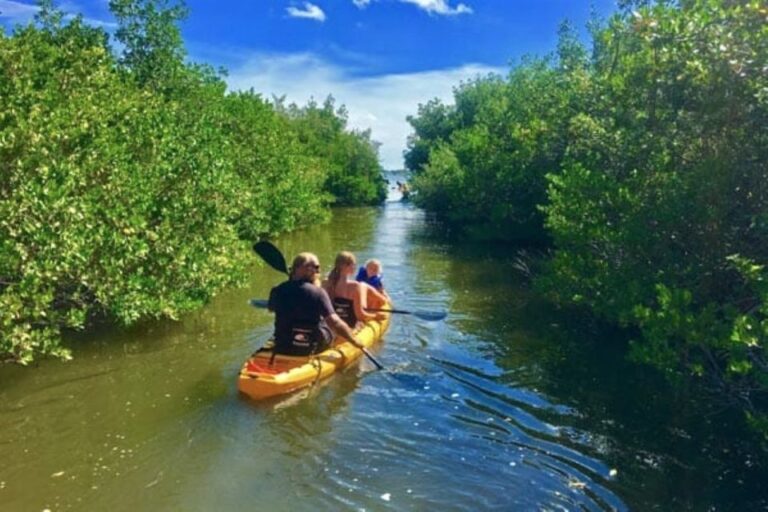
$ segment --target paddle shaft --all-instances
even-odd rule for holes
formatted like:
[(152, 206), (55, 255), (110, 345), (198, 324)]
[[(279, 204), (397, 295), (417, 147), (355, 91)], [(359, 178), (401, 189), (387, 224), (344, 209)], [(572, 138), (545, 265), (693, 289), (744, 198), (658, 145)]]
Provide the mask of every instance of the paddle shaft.
[(384, 368), (369, 351), (367, 348), (361, 345), (357, 344), (354, 345), (361, 350), (364, 354), (379, 370), (383, 370)]
[(403, 314), (412, 315), (425, 320), (434, 321), (442, 320), (447, 314), (443, 311), (422, 311), (416, 310), (412, 311), (396, 309), (370, 308), (365, 308), (366, 311), (373, 312), (381, 312), (397, 314)]
[(411, 311), (395, 309), (370, 308), (365, 308), (366, 311), (371, 312), (383, 312), (387, 313), (408, 314), (412, 315), (416, 313)]

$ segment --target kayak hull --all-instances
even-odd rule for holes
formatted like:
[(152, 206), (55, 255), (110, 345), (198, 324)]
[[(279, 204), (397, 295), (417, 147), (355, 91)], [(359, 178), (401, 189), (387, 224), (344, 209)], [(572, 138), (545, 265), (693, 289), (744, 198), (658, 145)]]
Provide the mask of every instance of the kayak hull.
[[(293, 392), (312, 385), (330, 376), (360, 359), (363, 354), (362, 350), (346, 340), (336, 337), (329, 349), (311, 357), (305, 356), (276, 355), (272, 361), (273, 352), (269, 350), (260, 350), (247, 359), (241, 368), (238, 378), (238, 388), (240, 392), (254, 400), (260, 400)], [(356, 337), (364, 347), (369, 348), (379, 341), (388, 328), (391, 315), (387, 315), (383, 320), (374, 320), (363, 324), (356, 332)]]

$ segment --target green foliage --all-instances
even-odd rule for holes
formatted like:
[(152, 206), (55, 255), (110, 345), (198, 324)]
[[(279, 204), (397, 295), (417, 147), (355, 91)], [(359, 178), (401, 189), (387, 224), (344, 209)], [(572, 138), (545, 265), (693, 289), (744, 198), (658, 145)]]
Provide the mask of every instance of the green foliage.
[(605, 319), (640, 329), (630, 355), (655, 366), (676, 381), (691, 377), (714, 390), (724, 402), (745, 409), (754, 425), (765, 430), (768, 385), (766, 264), (768, 255), (768, 13), (763, 1), (688, 0), (683, 2), (622, 2), (622, 11), (606, 22), (592, 22), (593, 52), (590, 61), (566, 24), (561, 29), (556, 61), (528, 61), (514, 68), (506, 79), (480, 79), (455, 89), (455, 106), (433, 103), (419, 109), (407, 155), (421, 204), (460, 226), (488, 224), (511, 239), (509, 229), (533, 239), (551, 237), (555, 248), (546, 272), (537, 279), (539, 288), (557, 302), (583, 304)]
[(109, 6), (118, 24), (115, 37), (124, 47), (121, 63), (130, 71), (139, 85), (154, 87), (168, 87), (177, 84), (179, 77), (185, 70), (183, 61), (185, 54), (181, 34), (177, 23), (187, 17), (187, 10), (181, 2), (169, 5), (168, 0), (109, 0)]
[(323, 191), (327, 172), (322, 160), (315, 157), (311, 149), (300, 141), (293, 123), (288, 117), (275, 111), (270, 104), (252, 92), (228, 94), (223, 105), (225, 112), (224, 130), (228, 135), (229, 145), (227, 154), (233, 165), (237, 193), (234, 198), (236, 204), (232, 220), (241, 238), (251, 240), (266, 234), (276, 234), (280, 232), (327, 220), (328, 214), (325, 207), (333, 197)]
[[(454, 90), (455, 105), (447, 107), (436, 100), (420, 107), (418, 117), (408, 118), (416, 132), (410, 137), (405, 159), (407, 167), (416, 176), (413, 183), (418, 204), (443, 216), (451, 223), (479, 236), (534, 243), (546, 243), (549, 237), (543, 228), (543, 216), (539, 208), (546, 200), (547, 187), (546, 174), (558, 170), (566, 149), (570, 114), (578, 110), (589, 84), (585, 69), (585, 51), (572, 34), (567, 24), (561, 29), (561, 54), (554, 68), (551, 59), (529, 60), (512, 70), (506, 79), (496, 76), (481, 77), (463, 84)], [(455, 160), (446, 168), (445, 155), (448, 150)]]
[(370, 139), (370, 131), (360, 132), (347, 132), (347, 112), (343, 106), (336, 110), (334, 97), (329, 96), (321, 107), (312, 100), (304, 108), (292, 104), (288, 108), (280, 107), (290, 119), (300, 141), (325, 169), (327, 177), (324, 188), (332, 195), (335, 205), (378, 204), (386, 198), (386, 185), (381, 176), (382, 169), (378, 161), (378, 145)]
[(226, 165), (214, 156), (223, 141), (221, 132), (208, 128), (200, 114), (136, 88), (118, 78), (111, 55), (91, 37), (93, 32), (75, 22), (54, 34), (27, 28), (1, 43), (3, 114), (0, 135), (0, 160), (3, 169), (0, 236), (4, 241), (0, 262), (3, 344), (0, 351), (24, 363), (36, 352), (63, 355), (56, 342), (60, 327), (79, 328), (93, 315), (105, 315), (126, 324), (147, 316), (173, 316), (199, 305), (217, 289), (241, 276), (243, 259), (234, 230), (222, 217), (233, 191), (227, 184)]
[(37, 2), (39, 10), (35, 16), (35, 20), (42, 29), (51, 32), (55, 31), (61, 28), (62, 23), (64, 16), (64, 12), (54, 6), (53, 0), (39, 0)]
[(454, 124), (457, 120), (453, 114), (453, 107), (446, 106), (438, 98), (418, 106), (418, 115), (406, 117), (408, 121), (412, 126), (415, 132), (408, 137), (407, 150), (404, 155), (405, 167), (414, 172), (420, 171), (429, 160), (430, 154), (430, 149), (440, 143), (448, 141), (454, 129)]
[[(375, 150), (366, 135), (345, 132), (345, 116), (331, 111), (320, 126), (305, 122), (302, 116), (289, 116), (250, 92), (227, 94), (225, 84), (207, 68), (184, 64), (180, 37), (175, 24), (184, 10), (177, 6), (166, 10), (164, 2), (112, 0), (126, 52), (119, 60), (110, 53), (107, 34), (76, 19), (66, 24), (50, 2), (43, 2), (37, 26), (19, 27), (12, 36), (0, 35), (0, 359), (28, 363), (38, 354), (69, 358), (69, 352), (60, 345), (62, 329), (81, 329), (99, 317), (128, 326), (142, 318), (175, 317), (199, 306), (225, 286), (243, 281), (250, 256), (249, 240), (328, 219), (328, 184), (353, 179), (345, 201), (374, 202), (364, 191), (378, 192), (379, 181)], [(326, 140), (334, 153), (319, 151)]]
[(759, 394), (768, 386), (765, 346), (765, 289), (760, 262), (768, 260), (766, 237), (768, 139), (765, 130), (768, 113), (764, 96), (768, 83), (763, 69), (768, 59), (767, 12), (755, 1), (724, 6), (721, 2), (695, 1), (678, 8), (657, 5), (614, 20), (600, 35), (605, 54), (599, 55), (591, 79), (600, 95), (589, 110), (572, 119), (573, 135), (560, 173), (550, 175), (549, 204), (543, 208), (557, 247), (549, 272), (539, 283), (559, 300), (584, 302), (604, 318), (639, 326), (644, 337), (633, 345), (633, 356), (676, 376), (690, 374), (701, 377), (725, 399), (753, 413), (766, 407)]

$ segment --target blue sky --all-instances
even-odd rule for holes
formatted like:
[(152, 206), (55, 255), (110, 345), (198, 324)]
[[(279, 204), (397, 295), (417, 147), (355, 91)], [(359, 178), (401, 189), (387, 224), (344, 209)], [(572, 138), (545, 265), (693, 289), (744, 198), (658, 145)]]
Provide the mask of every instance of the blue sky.
[[(227, 80), (231, 89), (252, 88), (268, 96), (285, 94), (289, 102), (305, 103), (311, 96), (320, 100), (331, 94), (348, 108), (351, 127), (372, 129), (373, 138), (381, 142), (380, 157), (385, 169), (402, 168), (402, 153), (410, 128), (404, 117), (417, 111), (417, 106), (436, 96), (450, 103), (452, 87), (479, 74), (507, 72), (510, 64), (527, 54), (543, 55), (554, 50), (558, 25), (566, 17), (582, 30), (592, 9), (604, 17), (615, 11), (615, 0), (399, 0), (231, 0), (225, 1), (187, 0), (190, 15), (181, 28), (191, 60), (229, 69)], [(83, 14), (87, 20), (111, 30), (114, 26), (107, 0), (73, 0), (57, 4), (66, 12)], [(30, 19), (35, 11), (33, 0), (0, 0), (0, 23), (7, 28)]]

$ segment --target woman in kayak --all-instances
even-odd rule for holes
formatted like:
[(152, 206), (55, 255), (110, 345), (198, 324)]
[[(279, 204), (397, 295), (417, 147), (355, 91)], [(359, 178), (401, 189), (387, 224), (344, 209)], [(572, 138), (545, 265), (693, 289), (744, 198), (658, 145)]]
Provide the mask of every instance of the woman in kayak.
[(349, 279), (356, 272), (356, 258), (351, 252), (343, 251), (336, 256), (334, 268), (323, 283), (323, 287), (331, 298), (335, 312), (352, 328), (356, 327), (358, 322), (364, 322), (385, 317), (384, 313), (371, 313), (366, 311), (367, 307), (379, 308), (386, 303), (386, 297), (366, 283), (354, 281)]
[(320, 268), (318, 257), (311, 253), (300, 253), (293, 261), (289, 279), (271, 290), (267, 309), (275, 313), (275, 354), (308, 355), (323, 351), (328, 347), (333, 339), (333, 333), (349, 341), (356, 346), (361, 346), (348, 324), (337, 315), (327, 293), (321, 288), (315, 285)]

